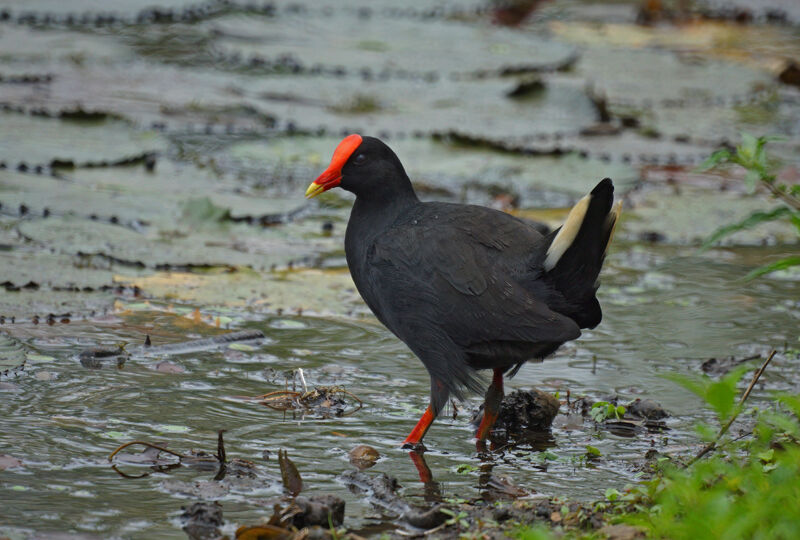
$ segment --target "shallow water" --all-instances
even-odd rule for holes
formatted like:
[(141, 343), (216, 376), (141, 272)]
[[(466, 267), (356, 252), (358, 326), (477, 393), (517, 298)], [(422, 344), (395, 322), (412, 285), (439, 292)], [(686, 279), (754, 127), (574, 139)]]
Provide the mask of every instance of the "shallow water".
[[(84, 533), (93, 538), (182, 538), (180, 508), (201, 499), (221, 501), (228, 533), (266, 517), (283, 494), (276, 452), (285, 448), (303, 477), (305, 494), (332, 493), (346, 500), (345, 526), (368, 535), (392, 525), (392, 518), (343, 485), (341, 473), (352, 469), (347, 453), (358, 444), (372, 445), (382, 457), (369, 472), (395, 475), (411, 500), (495, 498), (485, 482), (491, 471), (532, 493), (593, 501), (646, 475), (648, 448), (685, 456), (696, 450), (695, 422), (712, 418), (697, 398), (662, 376), (669, 372), (698, 374), (705, 359), (779, 352), (750, 399), (756, 405), (777, 390), (799, 392), (800, 283), (797, 272), (784, 272), (746, 283), (740, 277), (760, 265), (797, 252), (795, 229), (775, 222), (730, 236), (720, 247), (702, 253), (696, 248), (714, 229), (775, 205), (774, 200), (746, 194), (739, 170), (700, 174), (692, 168), (721, 144), (738, 140), (740, 131), (783, 136), (769, 143), (769, 154), (782, 159), (781, 179), (798, 183), (800, 91), (775, 78), (782, 61), (800, 54), (793, 13), (781, 24), (767, 22), (764, 14), (776, 0), (755, 2), (753, 25), (721, 19), (636, 26), (637, 1), (544, 3), (520, 28), (499, 27), (482, 1), (409, 2), (274, 2), (271, 10), (253, 3), (162, 1), (158, 17), (142, 2), (14, 0), (0, 6), (0, 537), (28, 538), (55, 532)], [(599, 296), (605, 320), (541, 364), (528, 364), (507, 386), (556, 392), (563, 404), (551, 432), (532, 442), (478, 455), (469, 422), (480, 396), (445, 411), (424, 439), (435, 485), (423, 485), (408, 454), (398, 447), (428, 404), (429, 381), (422, 364), (367, 312), (344, 268), (343, 237), (352, 197), (331, 192), (308, 203), (301, 198), (307, 184), (322, 170), (343, 132), (380, 135), (396, 150), (424, 200), (488, 204), (558, 226), (571, 205), (605, 176), (612, 177), (625, 209), (604, 269)], [(254, 478), (214, 478), (217, 470), (127, 463), (141, 448), (117, 457), (118, 473), (106, 458), (121, 443), (136, 440), (165, 443), (174, 452), (216, 451), (218, 431), (223, 429), (228, 457), (253, 461)], [(155, 345), (178, 343), (243, 328), (263, 331), (262, 342), (163, 356), (134, 354), (119, 368), (88, 369), (77, 358), (81, 350), (127, 342), (134, 353), (149, 335)], [(665, 432), (614, 432), (572, 412), (566, 402), (585, 396), (591, 400), (650, 398), (671, 413)], [(337, 418), (277, 411), (241, 398), (298, 386), (301, 367), (309, 385), (341, 386), (364, 401), (364, 407)], [(586, 464), (586, 445), (598, 447), (603, 458)], [(426, 54), (430, 36), (442, 36), (438, 54)]]
[[(5, 526), (57, 531), (71, 530), (135, 538), (178, 537), (180, 507), (205, 496), (222, 501), (228, 523), (251, 523), (268, 514), (269, 502), (281, 496), (277, 449), (286, 449), (301, 473), (307, 493), (331, 492), (347, 500), (346, 525), (357, 529), (381, 520), (379, 512), (343, 486), (338, 475), (351, 468), (346, 452), (358, 444), (372, 445), (382, 456), (373, 470), (397, 476), (407, 496), (424, 498), (426, 491), (408, 457), (398, 446), (427, 403), (428, 378), (420, 363), (396, 339), (374, 321), (272, 316), (248, 321), (240, 326), (262, 330), (267, 338), (252, 351), (230, 349), (172, 356), (168, 360), (186, 371), (165, 374), (154, 367), (163, 359), (132, 356), (123, 366), (93, 370), (82, 367), (75, 354), (91, 343), (142, 342), (147, 332), (157, 344), (209, 332), (186, 317), (152, 310), (131, 312), (107, 321), (91, 320), (52, 325), (13, 324), (1, 329), (20, 340), (32, 359), (19, 375), (4, 377), (0, 450), (23, 460), (24, 467), (4, 471), (0, 485)], [(741, 284), (736, 250), (727, 251), (733, 261), (722, 264), (711, 254), (701, 257), (693, 250), (621, 244), (610, 255), (600, 294), (605, 313), (603, 323), (541, 364), (527, 364), (508, 388), (537, 388), (596, 399), (618, 394), (625, 402), (639, 397), (657, 400), (673, 415), (664, 433), (637, 432), (633, 437), (617, 436), (561, 409), (550, 440), (534, 449), (525, 445), (493, 454), (480, 471), (457, 473), (459, 464), (479, 465), (467, 417), (480, 401), (476, 397), (461, 405), (457, 418), (447, 415), (438, 419), (426, 438), (428, 462), (443, 498), (473, 498), (481, 495), (480, 474), (491, 470), (534, 492), (585, 500), (599, 499), (607, 487), (634, 482), (640, 477), (645, 450), (686, 451), (698, 444), (690, 426), (707, 415), (698, 400), (660, 375), (667, 371), (699, 373), (699, 364), (709, 356), (746, 355), (792, 340), (800, 315), (796, 280)], [(216, 472), (183, 467), (166, 472), (152, 472), (149, 467), (121, 464), (119, 469), (131, 475), (151, 472), (146, 478), (131, 479), (118, 476), (105, 458), (120, 443), (131, 440), (164, 441), (172, 451), (214, 450), (219, 429), (224, 429), (227, 455), (255, 462), (259, 481), (191, 491), (191, 483), (209, 481)], [(252, 396), (298, 384), (290, 372), (302, 367), (309, 385), (341, 385), (364, 401), (365, 407), (345, 417), (327, 419), (277, 411), (233, 397)], [(775, 389), (796, 390), (800, 375), (796, 356), (780, 354), (751, 398), (756, 402)], [(601, 450), (604, 458), (589, 466), (578, 460), (589, 444)], [(559, 457), (542, 465), (542, 447)]]

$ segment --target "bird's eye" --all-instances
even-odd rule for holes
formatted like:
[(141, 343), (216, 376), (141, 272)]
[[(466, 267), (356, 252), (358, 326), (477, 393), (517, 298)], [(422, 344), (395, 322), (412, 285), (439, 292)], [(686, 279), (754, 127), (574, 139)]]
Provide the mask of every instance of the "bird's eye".
[(367, 160), (367, 156), (362, 153), (358, 153), (355, 157), (353, 161), (354, 164), (358, 165), (362, 164)]

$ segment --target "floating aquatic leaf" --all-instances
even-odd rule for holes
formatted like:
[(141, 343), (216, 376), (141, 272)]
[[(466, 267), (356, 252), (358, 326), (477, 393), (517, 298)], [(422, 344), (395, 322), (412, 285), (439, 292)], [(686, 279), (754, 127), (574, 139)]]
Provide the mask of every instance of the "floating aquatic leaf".
[(154, 427), (162, 432), (173, 433), (186, 433), (190, 431), (190, 427), (178, 425), (160, 424)]
[(27, 361), (32, 364), (55, 362), (55, 358), (51, 356), (33, 353), (27, 353), (26, 356)]
[[(210, 306), (244, 307), (273, 313), (277, 312), (296, 313), (299, 309), (304, 314), (351, 316), (367, 315), (347, 270), (319, 270), (305, 269), (288, 272), (265, 273), (246, 271), (233, 272), (215, 271), (204, 273), (160, 272), (148, 277), (115, 276), (115, 281), (140, 288), (150, 297)], [(289, 319), (272, 320), (271, 325), (280, 329), (304, 328), (306, 323)]]
[(124, 122), (113, 120), (91, 125), (11, 113), (0, 113), (0, 120), (6, 133), (25, 133), (26, 137), (15, 137), (4, 139), (4, 143), (0, 148), (0, 161), (13, 164), (24, 162), (30, 166), (37, 165), (49, 165), (52, 160), (72, 161), (76, 164), (91, 162), (95, 163), (115, 161), (149, 152), (155, 152), (165, 147), (165, 140), (155, 133), (136, 130)]
[(257, 348), (251, 345), (246, 344), (242, 343), (232, 343), (228, 345), (228, 348), (234, 350), (244, 352), (251, 352), (257, 350)]
[(289, 458), (286, 450), (279, 450), (278, 454), (278, 458), (284, 487), (291, 495), (296, 496), (303, 490), (303, 483), (296, 466)]
[(22, 460), (6, 454), (0, 454), (0, 470), (3, 470), (11, 468), (23, 467), (24, 465)]

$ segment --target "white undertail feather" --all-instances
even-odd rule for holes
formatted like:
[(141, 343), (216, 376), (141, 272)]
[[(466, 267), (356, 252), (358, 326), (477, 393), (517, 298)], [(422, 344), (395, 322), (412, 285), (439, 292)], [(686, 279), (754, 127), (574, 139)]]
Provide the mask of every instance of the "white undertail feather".
[(571, 209), (564, 224), (561, 228), (548, 249), (546, 258), (544, 262), (544, 267), (546, 271), (552, 270), (576, 238), (587, 212), (591, 198), (591, 194), (587, 194)]
[(616, 202), (613, 206), (606, 219), (606, 225), (607, 229), (610, 225), (610, 230), (608, 240), (604, 252), (604, 256), (612, 241), (619, 218), (621, 214), (622, 206), (622, 200)]

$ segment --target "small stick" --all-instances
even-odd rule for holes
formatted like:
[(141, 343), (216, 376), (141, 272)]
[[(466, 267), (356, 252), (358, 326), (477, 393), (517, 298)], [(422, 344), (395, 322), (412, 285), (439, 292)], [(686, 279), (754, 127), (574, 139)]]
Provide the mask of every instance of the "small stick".
[(299, 375), (303, 388), (303, 392), (304, 394), (308, 392), (307, 387), (307, 385), (304, 376), (303, 369), (298, 367), (297, 371)]
[(218, 461), (222, 464), (226, 463), (227, 459), (226, 458), (226, 454), (224, 445), (223, 434), (226, 430), (218, 430), (218, 443), (217, 452), (216, 456)]
[(301, 393), (289, 390), (278, 390), (257, 396), (251, 397), (247, 397), (247, 399), (258, 400), (278, 399), (280, 397), (285, 397), (289, 396), (294, 397), (300, 397)]
[(112, 461), (112, 458), (123, 449), (129, 446), (139, 444), (137, 445), (142, 445), (168, 453), (183, 459), (186, 457), (185, 455), (172, 451), (164, 447), (160, 446), (144, 441), (130, 441), (132, 442), (125, 443), (121, 445), (111, 453), (108, 457), (108, 462)]
[(726, 424), (722, 426), (716, 438), (702, 449), (686, 466), (690, 466), (707, 454), (717, 448), (717, 444), (731, 426), (738, 416), (742, 409), (741, 408), (749, 396), (752, 390), (770, 362), (776, 354), (776, 350), (772, 350), (769, 356), (755, 374), (749, 385), (742, 396), (738, 404), (738, 409), (731, 417)]

